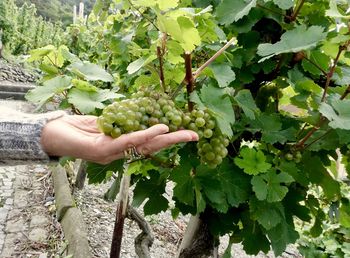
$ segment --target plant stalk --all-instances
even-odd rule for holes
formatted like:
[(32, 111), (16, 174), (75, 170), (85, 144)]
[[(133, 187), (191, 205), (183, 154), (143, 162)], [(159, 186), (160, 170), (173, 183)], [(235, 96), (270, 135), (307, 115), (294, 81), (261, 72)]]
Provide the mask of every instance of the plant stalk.
[(124, 171), (124, 174), (122, 178), (119, 192), (118, 197), (118, 202), (116, 212), (116, 218), (115, 222), (111, 248), (110, 254), (110, 258), (119, 258), (120, 256), (121, 248), (121, 244), (123, 233), (124, 221), (127, 215), (128, 197), (129, 188), (130, 184), (130, 175), (127, 174), (127, 170), (128, 166), (126, 163)]
[(184, 57), (185, 59), (185, 71), (186, 69), (185, 81), (187, 89), (188, 101), (188, 110), (191, 111), (192, 111), (194, 107), (194, 103), (190, 101), (190, 96), (193, 91), (194, 91), (195, 87), (195, 79), (192, 73), (192, 58), (191, 53), (185, 53)]
[(229, 41), (217, 52), (207, 61), (200, 67), (195, 71), (193, 75), (194, 79), (196, 79), (206, 67), (207, 67), (216, 59), (228, 48), (233, 44), (236, 39), (237, 38), (233, 38)]

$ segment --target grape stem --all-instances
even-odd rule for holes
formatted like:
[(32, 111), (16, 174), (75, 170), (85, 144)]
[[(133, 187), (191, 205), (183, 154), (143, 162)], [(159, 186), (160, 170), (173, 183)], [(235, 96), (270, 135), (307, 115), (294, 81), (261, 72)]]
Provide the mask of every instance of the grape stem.
[(291, 22), (295, 21), (301, 9), (305, 2), (305, 0), (301, 0), (299, 4), (297, 6), (292, 15), (290, 19), (290, 21), (293, 21)]
[(161, 49), (162, 48), (158, 46), (157, 49), (157, 54), (159, 62), (159, 74), (161, 87), (162, 87), (164, 92), (166, 92), (165, 85), (164, 71), (163, 66), (163, 54)]
[(123, 234), (124, 221), (127, 215), (128, 198), (128, 194), (130, 183), (130, 175), (127, 174), (127, 169), (128, 165), (126, 163), (125, 165), (124, 172), (120, 185), (120, 189), (118, 195), (118, 202), (116, 212), (116, 218), (114, 226), (111, 249), (110, 254), (110, 258), (120, 258), (122, 236)]
[(330, 69), (328, 73), (327, 74), (326, 84), (325, 85), (323, 95), (321, 101), (324, 102), (325, 102), (327, 94), (327, 91), (336, 68), (339, 61), (339, 59), (343, 51), (345, 51), (350, 44), (350, 41), (349, 41), (343, 45), (339, 46), (339, 49), (336, 57), (334, 60), (333, 64)]
[(207, 61), (195, 71), (193, 75), (194, 79), (196, 79), (206, 67), (207, 67), (216, 59), (228, 48), (233, 45), (233, 44), (236, 39), (234, 37), (229, 41), (217, 52)]
[(192, 111), (194, 107), (194, 103), (190, 101), (190, 96), (193, 91), (194, 91), (195, 87), (195, 79), (192, 72), (192, 58), (191, 53), (186, 52), (184, 56), (185, 62), (185, 67), (186, 73), (185, 78), (184, 80), (187, 87), (188, 101), (188, 110), (191, 111)]
[[(229, 41), (218, 51), (192, 74), (192, 62), (191, 65), (191, 74), (193, 78), (193, 81), (195, 81), (199, 76), (204, 69), (208, 66), (217, 58), (229, 47), (234, 44), (233, 43), (237, 39), (233, 38)], [(184, 83), (185, 84), (187, 85), (187, 79), (189, 78), (189, 74), (186, 73), (185, 79), (182, 82), (172, 94), (172, 99), (174, 99), (182, 88)], [(185, 61), (186, 59), (186, 53), (185, 55)], [(186, 67), (186, 62), (185, 65)]]

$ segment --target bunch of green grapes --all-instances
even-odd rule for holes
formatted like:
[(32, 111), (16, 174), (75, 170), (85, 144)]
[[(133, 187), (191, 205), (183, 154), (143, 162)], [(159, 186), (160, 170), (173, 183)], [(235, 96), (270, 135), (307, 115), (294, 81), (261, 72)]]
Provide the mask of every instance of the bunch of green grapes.
[(125, 133), (146, 129), (157, 124), (164, 124), (168, 125), (170, 131), (175, 131), (183, 126), (183, 114), (180, 110), (176, 109), (174, 102), (165, 94), (154, 93), (147, 91), (141, 91), (132, 95), (131, 98), (116, 102), (106, 107), (103, 111), (102, 115), (98, 118), (97, 123), (99, 129), (106, 134), (116, 138)]
[(107, 135), (116, 138), (125, 133), (146, 129), (157, 124), (166, 124), (171, 132), (184, 128), (192, 130), (198, 133), (199, 139), (197, 145), (200, 158), (202, 163), (206, 164), (211, 167), (215, 167), (221, 163), (223, 159), (227, 154), (228, 139), (223, 136), (217, 128), (215, 120), (211, 116), (208, 111), (198, 110), (194, 110), (189, 113), (185, 113), (175, 107), (175, 104), (171, 98), (165, 94), (147, 90), (143, 90), (136, 93), (132, 94), (130, 98), (115, 102), (106, 107), (97, 121), (98, 128)]
[(198, 154), (201, 158), (201, 162), (209, 166), (209, 167), (214, 168), (218, 165), (221, 164), (223, 159), (227, 156), (228, 152), (226, 147), (228, 146), (229, 140), (221, 134), (216, 125), (216, 121), (212, 117), (207, 110), (194, 110), (189, 114), (191, 122), (188, 124), (187, 128), (196, 132), (199, 136), (199, 140), (197, 144)]

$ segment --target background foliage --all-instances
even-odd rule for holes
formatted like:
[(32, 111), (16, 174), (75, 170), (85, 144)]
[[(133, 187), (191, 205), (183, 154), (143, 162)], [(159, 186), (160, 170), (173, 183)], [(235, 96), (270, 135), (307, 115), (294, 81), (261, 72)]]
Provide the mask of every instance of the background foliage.
[[(145, 204), (145, 215), (151, 215), (171, 208), (174, 216), (180, 213), (200, 214), (215, 238), (226, 234), (230, 235), (230, 243), (241, 242), (247, 254), (256, 254), (260, 251), (268, 252), (271, 247), (277, 256), (282, 254), (288, 244), (293, 243), (300, 237), (296, 225), (311, 223), (306, 233), (314, 238), (327, 233), (322, 222), (329, 217), (329, 209), (343, 229), (335, 231), (345, 235), (350, 225), (347, 194), (341, 191), (342, 178), (334, 168), (338, 157), (337, 149), (342, 155), (341, 162), (348, 168), (350, 135), (349, 110), (349, 50), (348, 2), (331, 0), (247, 0), (207, 0), (203, 1), (173, 0), (98, 0), (86, 24), (76, 24), (67, 28), (68, 38), (66, 46), (42, 48), (32, 52), (31, 61), (38, 62), (45, 74), (42, 85), (28, 95), (29, 99), (40, 104), (53, 99), (59, 102), (61, 107), (71, 107), (77, 113), (100, 114), (105, 105), (117, 98), (126, 97), (144, 87), (151, 87), (155, 91), (165, 92), (174, 98), (179, 108), (186, 108), (191, 101), (199, 109), (208, 109), (215, 117), (221, 133), (230, 138), (229, 155), (217, 169), (212, 169), (199, 161), (196, 144), (181, 145), (160, 153), (151, 159), (134, 163), (129, 167), (135, 187), (133, 205)], [(90, 183), (100, 183), (112, 175), (109, 171), (122, 172), (119, 163), (104, 169), (91, 163), (88, 170)], [(231, 38), (235, 41), (213, 62), (202, 71), (197, 70)], [(184, 80), (186, 69), (194, 69), (195, 86), (193, 93), (185, 89), (191, 82)], [(171, 203), (164, 197), (166, 184), (169, 180), (175, 184)], [(184, 54), (191, 55), (192, 63), (185, 65)], [(307, 256), (312, 257), (312, 252), (303, 251)], [(226, 255), (230, 258), (230, 245)]]

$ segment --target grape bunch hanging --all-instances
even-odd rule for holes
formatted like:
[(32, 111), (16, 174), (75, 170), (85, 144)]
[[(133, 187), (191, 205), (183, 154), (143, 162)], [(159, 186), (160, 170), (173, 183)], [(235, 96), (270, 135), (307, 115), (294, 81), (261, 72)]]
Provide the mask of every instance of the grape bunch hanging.
[(203, 110), (195, 109), (190, 112), (184, 112), (178, 109), (173, 101), (168, 95), (148, 90), (143, 90), (136, 93), (132, 94), (130, 98), (115, 102), (106, 107), (97, 121), (98, 128), (107, 135), (116, 138), (123, 134), (145, 129), (157, 124), (166, 124), (171, 132), (181, 129), (189, 129), (197, 132), (199, 136), (199, 140), (197, 144), (198, 152), (202, 163), (214, 168), (221, 163), (227, 154), (227, 147), (230, 141), (220, 133), (216, 125), (216, 121), (212, 117), (207, 110)]

